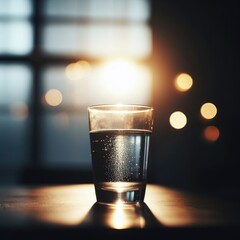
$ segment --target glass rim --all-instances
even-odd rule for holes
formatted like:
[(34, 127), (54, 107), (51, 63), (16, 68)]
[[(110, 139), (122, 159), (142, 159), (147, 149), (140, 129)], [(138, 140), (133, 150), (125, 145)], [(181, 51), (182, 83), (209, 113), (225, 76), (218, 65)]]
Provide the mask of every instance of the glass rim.
[(121, 112), (125, 111), (130, 112), (134, 111), (135, 112), (141, 112), (152, 111), (155, 109), (151, 106), (138, 104), (95, 104), (97, 105), (92, 105), (88, 107), (88, 111), (90, 110), (99, 111), (103, 111), (112, 112), (110, 111), (116, 112), (120, 111)]

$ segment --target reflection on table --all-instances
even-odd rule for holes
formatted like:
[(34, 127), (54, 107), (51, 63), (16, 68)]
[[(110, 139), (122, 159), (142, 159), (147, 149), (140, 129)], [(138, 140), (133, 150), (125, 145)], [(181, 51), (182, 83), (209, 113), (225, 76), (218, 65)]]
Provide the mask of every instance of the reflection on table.
[[(70, 238), (71, 234), (78, 237), (84, 236), (98, 237), (98, 233), (110, 238), (114, 236), (105, 234), (115, 233), (114, 237), (120, 236), (128, 230), (133, 236), (142, 237), (144, 233), (150, 234), (156, 232), (170, 239), (175, 232), (177, 236), (185, 237), (186, 229), (188, 234), (192, 233), (195, 239), (199, 236), (205, 236), (210, 231), (213, 236), (226, 234), (233, 233), (240, 224), (239, 216), (240, 210), (239, 204), (223, 202), (217, 199), (181, 191), (161, 186), (150, 184), (147, 185), (146, 195), (144, 203), (133, 205), (126, 205), (120, 204), (114, 205), (105, 205), (96, 203), (94, 188), (93, 184), (80, 184), (76, 185), (48, 186), (24, 187), (26, 186), (7, 187), (1, 187), (0, 192), (0, 232), (7, 239), (14, 239), (19, 236), (32, 238), (37, 235), (45, 239), (51, 234), (55, 234), (58, 239), (66, 235)], [(100, 232), (96, 231), (90, 231), (97, 228)]]
[(82, 223), (83, 226), (92, 227), (104, 227), (117, 229), (136, 228), (145, 228), (149, 227), (160, 226), (160, 224), (151, 211), (145, 203), (124, 205), (124, 204), (111, 205), (107, 205), (99, 203), (95, 203), (90, 209)]

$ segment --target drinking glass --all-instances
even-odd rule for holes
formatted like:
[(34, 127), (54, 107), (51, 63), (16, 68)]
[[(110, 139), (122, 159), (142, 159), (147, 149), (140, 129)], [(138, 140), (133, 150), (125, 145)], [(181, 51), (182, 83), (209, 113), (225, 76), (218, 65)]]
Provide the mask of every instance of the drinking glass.
[(89, 130), (94, 184), (97, 202), (108, 204), (118, 204), (116, 203), (132, 204), (144, 201), (145, 192), (147, 181), (147, 172), (149, 156), (150, 138), (153, 127), (153, 108), (149, 106), (137, 105), (118, 105), (97, 105), (88, 107)]

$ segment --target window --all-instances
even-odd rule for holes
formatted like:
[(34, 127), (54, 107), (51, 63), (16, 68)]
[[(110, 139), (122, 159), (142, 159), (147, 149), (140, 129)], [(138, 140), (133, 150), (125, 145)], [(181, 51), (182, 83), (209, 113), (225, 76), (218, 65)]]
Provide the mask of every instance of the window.
[(17, 1), (15, 0), (11, 0), (7, 1), (1, 0), (0, 3), (0, 54), (6, 54), (21, 55), (28, 54), (32, 51), (33, 45), (32, 36), (33, 38), (33, 33), (32, 24), (29, 18), (32, 14), (32, 6), (30, 0), (21, 0)]
[(30, 160), (31, 124), (32, 120), (30, 110), (32, 103), (32, 69), (27, 61), (18, 61), (17, 59), (29, 54), (33, 48), (33, 30), (30, 18), (32, 14), (32, 6), (31, 2), (27, 0), (15, 1), (11, 0), (7, 1), (0, 0), (0, 169), (3, 169), (0, 173), (0, 180), (11, 177), (16, 178), (14, 171), (27, 165)]
[[(152, 80), (152, 74), (149, 64), (152, 48), (152, 43), (151, 29), (149, 25), (150, 11), (150, 3), (146, 0), (46, 0), (42, 1), (32, 0), (14, 0), (8, 1), (0, 0), (0, 122), (0, 137), (1, 145), (9, 148), (0, 147), (1, 160), (0, 165), (6, 165), (2, 162), (7, 162), (13, 167), (26, 163), (47, 168), (57, 168), (64, 169), (69, 168), (90, 169), (91, 164), (87, 114), (87, 106), (102, 103), (124, 103), (151, 104)], [(13, 134), (8, 134), (8, 129), (12, 129)], [(13, 159), (11, 165), (8, 159)]]

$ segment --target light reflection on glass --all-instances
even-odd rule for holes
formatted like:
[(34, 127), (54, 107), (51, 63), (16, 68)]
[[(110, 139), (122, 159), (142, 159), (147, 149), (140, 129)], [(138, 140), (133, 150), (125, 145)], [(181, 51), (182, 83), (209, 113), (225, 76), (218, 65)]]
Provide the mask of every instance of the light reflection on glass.
[(169, 121), (171, 126), (176, 129), (182, 129), (187, 123), (187, 118), (185, 114), (179, 111), (177, 111), (173, 113), (170, 116)]
[[(114, 143), (115, 143), (115, 154), (114, 152), (116, 159), (113, 160), (117, 163), (114, 165), (112, 165), (115, 169), (112, 171), (111, 172), (113, 176), (113, 179), (119, 179), (124, 176), (123, 167), (126, 164), (124, 163), (126, 158), (125, 155), (125, 151), (124, 137), (120, 135), (121, 136), (118, 136)], [(116, 184), (117, 192), (121, 193), (123, 191), (124, 187), (124, 183), (118, 182), (116, 182)]]

